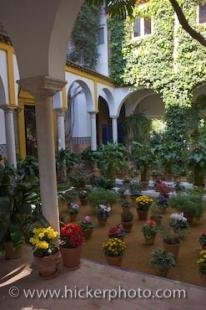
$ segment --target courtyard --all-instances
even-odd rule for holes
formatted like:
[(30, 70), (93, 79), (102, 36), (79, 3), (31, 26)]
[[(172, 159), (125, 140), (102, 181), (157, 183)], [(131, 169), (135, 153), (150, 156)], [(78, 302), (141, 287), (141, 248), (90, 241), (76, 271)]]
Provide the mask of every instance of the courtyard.
[[(206, 2), (144, 0), (112, 1), (81, 0), (77, 1), (57, 0), (40, 2), (31, 0), (0, 0), (0, 304), (2, 309), (67, 309), (124, 309), (179, 309), (183, 307), (190, 309), (205, 309), (206, 267), (206, 86), (205, 78), (206, 64), (206, 41), (204, 36), (206, 21)], [(85, 297), (88, 287), (98, 295)], [(120, 296), (116, 293), (122, 288), (126, 296)], [(140, 290), (143, 296), (132, 296)], [(70, 296), (74, 291), (81, 295)]]

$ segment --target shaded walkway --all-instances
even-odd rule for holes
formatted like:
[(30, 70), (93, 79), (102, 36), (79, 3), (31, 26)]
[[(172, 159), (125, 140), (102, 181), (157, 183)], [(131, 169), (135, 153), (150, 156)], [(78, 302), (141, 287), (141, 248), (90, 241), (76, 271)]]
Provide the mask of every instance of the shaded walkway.
[[(205, 300), (206, 289), (196, 286), (157, 277), (138, 272), (134, 272), (126, 271), (85, 260), (82, 260), (82, 264), (80, 269), (76, 271), (70, 272), (64, 268), (62, 272), (58, 277), (51, 280), (41, 280), (38, 276), (35, 270), (31, 273), (30, 264), (32, 258), (30, 252), (30, 248), (29, 251), (25, 251), (23, 259), (8, 261), (1, 260), (0, 264), (1, 268), (0, 293), (0, 309), (7, 310), (11, 310), (21, 309), (25, 310), (34, 309), (48, 309), (57, 310), (66, 309), (91, 310), (95, 309), (106, 310), (110, 309), (115, 310), (127, 309), (128, 310), (142, 310), (146, 309), (150, 310), (157, 309), (171, 310), (182, 309), (192, 310), (196, 309), (201, 310), (206, 308), (206, 298)], [(119, 285), (126, 290), (133, 289), (137, 290), (138, 288), (155, 290), (156, 289), (185, 289), (187, 292), (187, 299), (182, 300), (174, 299), (166, 299), (162, 300), (150, 299), (146, 299), (123, 300), (118, 299), (111, 301), (100, 299), (58, 299), (52, 298), (42, 299), (26, 299), (22, 294), (17, 298), (9, 297), (8, 291), (11, 286), (17, 286), (21, 293), (23, 289), (61, 289), (61, 296), (64, 292), (65, 284), (69, 288), (73, 289), (76, 287), (80, 289), (88, 287), (99, 289), (117, 288)], [(6, 284), (7, 280), (8, 285), (1, 287)]]

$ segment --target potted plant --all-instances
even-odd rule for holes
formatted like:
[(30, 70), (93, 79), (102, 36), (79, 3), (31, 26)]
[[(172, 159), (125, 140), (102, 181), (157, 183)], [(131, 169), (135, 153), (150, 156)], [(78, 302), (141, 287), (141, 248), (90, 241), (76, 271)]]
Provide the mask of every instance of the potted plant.
[(65, 266), (71, 270), (73, 270), (78, 269), (80, 265), (81, 247), (83, 243), (84, 239), (82, 230), (80, 226), (80, 225), (74, 223), (70, 223), (61, 227), (60, 234), (61, 241), (60, 246), (60, 248), (62, 256), (64, 266)]
[(121, 222), (124, 229), (126, 233), (132, 232), (131, 231), (133, 224), (133, 217), (134, 219), (133, 213), (129, 210), (125, 209), (127, 210), (124, 210), (121, 214)]
[(87, 240), (91, 238), (94, 227), (94, 224), (93, 224), (90, 216), (86, 216), (80, 223), (80, 225), (84, 235), (84, 238)]
[(188, 222), (186, 217), (184, 217), (183, 213), (172, 213), (170, 216), (170, 227), (172, 227), (174, 231), (180, 238), (181, 239), (183, 239), (185, 235), (185, 232), (188, 228)]
[(123, 255), (126, 249), (126, 247), (125, 242), (121, 240), (118, 238), (110, 238), (103, 243), (103, 248), (106, 258), (107, 261), (109, 265), (121, 266), (122, 260)]
[(58, 202), (59, 210), (60, 214), (62, 214), (68, 211), (68, 205), (77, 199), (77, 193), (75, 188), (74, 187), (70, 187), (69, 189), (64, 190), (60, 190), (58, 193)]
[(135, 203), (137, 197), (141, 195), (141, 187), (139, 183), (135, 181), (131, 181), (129, 187), (130, 196), (132, 201), (133, 202)]
[(142, 230), (145, 240), (145, 244), (149, 245), (153, 245), (154, 243), (155, 238), (157, 233), (157, 226), (156, 222), (152, 220), (149, 220), (143, 225)]
[(140, 196), (136, 198), (137, 209), (137, 213), (140, 221), (143, 220), (147, 220), (148, 212), (149, 209), (153, 202), (153, 199), (148, 196), (144, 195)]
[(167, 195), (161, 193), (157, 199), (157, 204), (162, 214), (164, 214), (166, 211), (168, 207), (168, 199)]
[(117, 224), (119, 225), (116, 225), (110, 228), (108, 233), (108, 237), (111, 238), (119, 238), (119, 239), (123, 240), (125, 235), (125, 229), (124, 229), (122, 224)]
[(180, 244), (180, 237), (176, 234), (168, 229), (169, 230), (163, 230), (163, 244), (165, 251), (173, 253), (174, 256), (177, 261), (177, 259), (179, 254)]
[(128, 201), (124, 201), (121, 205), (123, 212), (125, 210), (129, 210), (130, 209), (130, 205)]
[(113, 143), (107, 143), (106, 145), (102, 144), (99, 148), (97, 152), (97, 163), (102, 175), (106, 176), (109, 179), (113, 179), (120, 174), (123, 175), (125, 174), (128, 168), (127, 157), (127, 150), (125, 146), (121, 144)]
[(56, 241), (58, 236), (58, 232), (53, 229), (53, 228), (49, 226), (50, 227), (38, 227), (33, 229), (32, 237), (30, 239), (30, 243), (31, 243), (33, 247), (33, 251), (34, 261), (38, 269), (39, 275), (44, 278), (50, 278), (56, 276), (60, 268), (61, 261), (60, 258), (58, 247), (56, 246), (55, 241)]
[(203, 250), (206, 250), (206, 230), (204, 230), (199, 238), (199, 241), (201, 246)]
[(175, 259), (173, 254), (164, 250), (160, 249), (155, 249), (152, 253), (151, 263), (156, 267), (159, 276), (166, 277), (170, 268), (173, 267), (175, 267), (176, 264)]
[[(0, 239), (0, 246), (4, 249), (5, 253), (5, 258), (17, 258), (21, 255), (21, 251), (23, 244), (25, 240), (25, 236), (26, 226), (31, 223), (31, 221), (37, 220), (34, 215), (32, 207), (32, 203), (35, 202), (35, 203), (39, 200), (39, 196), (36, 192), (38, 184), (38, 180), (35, 175), (30, 175), (27, 170), (28, 175), (24, 173), (23, 166), (21, 166), (20, 172), (12, 167), (6, 166), (0, 170)], [(38, 220), (46, 223), (45, 222), (41, 213), (38, 213)], [(32, 171), (33, 174), (33, 168)]]
[(117, 202), (117, 194), (112, 191), (104, 189), (105, 188), (95, 188), (94, 190), (89, 193), (88, 198), (89, 203), (95, 208), (99, 208), (97, 207), (102, 204), (103, 205), (108, 205), (112, 206), (113, 204)]
[(157, 180), (155, 186), (155, 190), (159, 192), (161, 192), (159, 193), (167, 198), (169, 197), (169, 193), (171, 190), (171, 188), (164, 182), (160, 180)]
[(200, 278), (201, 276), (201, 281), (204, 286), (206, 286), (206, 250), (202, 250), (199, 255), (197, 262), (199, 268)]
[(107, 219), (108, 219), (111, 212), (111, 207), (104, 205), (100, 204), (98, 208), (97, 209), (96, 214), (98, 221), (100, 225), (105, 225), (107, 221)]
[(170, 206), (175, 209), (179, 212), (183, 212), (189, 223), (189, 224), (193, 224), (193, 220), (196, 218), (197, 219), (201, 217), (203, 213), (204, 209), (204, 206), (201, 197), (201, 195), (195, 192), (189, 191), (185, 192), (181, 192), (179, 194), (178, 192), (176, 196), (172, 196), (169, 201)]
[(162, 218), (162, 213), (160, 208), (157, 204), (153, 204), (150, 209), (150, 219), (155, 221), (157, 225), (157, 226), (161, 226)]
[(74, 203), (71, 203), (69, 207), (69, 211), (70, 219), (71, 222), (75, 222), (77, 218), (77, 216), (79, 212), (79, 208), (80, 208), (78, 204)]
[(80, 191), (79, 194), (79, 198), (82, 206), (83, 206), (87, 205), (88, 201), (87, 197), (88, 199), (88, 193), (86, 189), (84, 189)]

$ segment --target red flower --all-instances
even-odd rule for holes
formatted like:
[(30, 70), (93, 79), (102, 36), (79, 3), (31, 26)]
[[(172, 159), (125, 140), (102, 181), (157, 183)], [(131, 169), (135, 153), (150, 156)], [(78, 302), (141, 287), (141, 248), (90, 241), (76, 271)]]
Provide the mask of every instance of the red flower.
[(155, 221), (150, 219), (150, 220), (147, 221), (146, 224), (152, 226), (156, 226), (156, 222)]
[(74, 248), (79, 246), (82, 245), (82, 244), (84, 240), (83, 233), (81, 228), (80, 225), (73, 223), (69, 223), (61, 228), (60, 232), (60, 236), (68, 245), (70, 247)]
[(109, 229), (108, 235), (109, 237), (118, 236), (123, 236), (125, 233), (125, 231), (122, 225), (123, 224), (117, 224), (119, 225), (114, 226)]

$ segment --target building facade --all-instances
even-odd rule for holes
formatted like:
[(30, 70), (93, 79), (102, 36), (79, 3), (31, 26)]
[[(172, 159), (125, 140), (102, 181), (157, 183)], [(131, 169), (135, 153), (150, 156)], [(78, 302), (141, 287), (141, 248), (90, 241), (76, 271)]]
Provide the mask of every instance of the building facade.
[[(86, 69), (79, 65), (68, 61), (65, 67), (65, 80), (67, 83), (63, 90), (55, 95), (53, 105), (53, 136), (57, 150), (68, 147), (77, 152), (89, 147), (93, 150), (96, 150), (99, 144), (110, 142), (124, 142), (124, 137), (123, 130), (125, 118), (132, 114), (143, 114), (150, 118), (160, 118), (164, 112), (164, 105), (161, 97), (154, 89), (143, 86), (134, 85), (130, 86), (123, 86), (110, 77), (109, 58), (110, 58), (109, 43), (109, 35), (110, 31), (106, 14), (101, 8), (99, 31), (98, 52), (99, 56), (97, 61), (96, 70)], [(16, 81), (19, 81), (19, 73), (18, 64), (13, 46), (2, 26), (1, 29), (0, 46), (0, 153), (8, 157), (9, 161), (16, 166), (15, 156), (16, 152), (22, 159), (27, 155), (37, 155), (37, 147), (35, 113), (35, 101), (32, 95), (28, 92), (20, 88)], [(143, 18), (139, 22), (135, 22), (135, 35), (145, 35), (152, 30), (152, 25), (149, 21), (145, 22), (144, 34), (140, 28), (144, 23)]]

